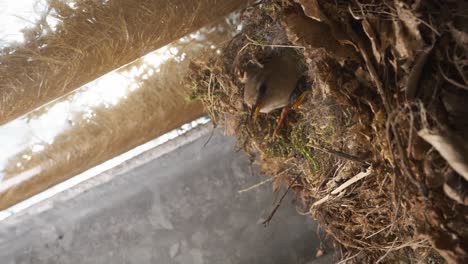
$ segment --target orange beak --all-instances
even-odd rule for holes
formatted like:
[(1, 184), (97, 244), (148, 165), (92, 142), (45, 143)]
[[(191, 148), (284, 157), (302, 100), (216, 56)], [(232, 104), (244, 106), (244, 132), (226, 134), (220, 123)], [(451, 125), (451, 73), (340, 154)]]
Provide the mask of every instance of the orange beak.
[(293, 103), (291, 106), (292, 109), (296, 109), (300, 107), (303, 104), (308, 93), (307, 91), (306, 91), (302, 93), (298, 99), (294, 102)]
[(259, 113), (262, 107), (261, 104), (258, 103), (256, 104), (252, 107), (251, 116), (251, 117), (254, 121), (254, 123), (257, 119)]

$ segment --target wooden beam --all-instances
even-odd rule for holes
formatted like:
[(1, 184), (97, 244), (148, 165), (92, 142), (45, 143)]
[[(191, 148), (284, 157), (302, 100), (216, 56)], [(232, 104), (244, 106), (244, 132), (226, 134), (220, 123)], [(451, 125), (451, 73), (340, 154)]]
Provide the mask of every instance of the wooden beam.
[(45, 18), (37, 27), (26, 30), (24, 45), (10, 47), (0, 51), (0, 125), (10, 121), (89, 82), (110, 71), (128, 63), (187, 34), (207, 25), (212, 24), (243, 5), (248, 0), (199, 0), (195, 1), (179, 0), (112, 0), (104, 2), (98, 1), (76, 1), (74, 8), (62, 1), (49, 1), (51, 10), (56, 13), (55, 18), (61, 21), (55, 30), (46, 34), (43, 29), (50, 28)]
[[(133, 93), (115, 107), (107, 108), (103, 106), (94, 110), (96, 116), (90, 119), (78, 117), (73, 120), (73, 128), (65, 131), (54, 139), (53, 144), (47, 145), (41, 153), (33, 153), (31, 148), (26, 148), (9, 161), (8, 173), (6, 178), (0, 184), (0, 210), (5, 209), (50, 187), (143, 143), (144, 143), (203, 115), (203, 110), (200, 104), (196, 102), (188, 103), (182, 95), (174, 92), (174, 90), (146, 85)], [(31, 156), (29, 163), (23, 159), (24, 155)], [(18, 161), (22, 164), (21, 168), (15, 168)]]
[[(198, 32), (204, 37), (202, 42), (195, 38), (192, 42), (182, 41), (175, 42), (161, 50), (156, 51), (77, 90), (28, 114), (24, 120), (37, 120), (55, 106), (65, 102), (73, 102), (77, 96), (85, 90), (92, 92), (101, 83), (112, 87), (103, 87), (111, 91), (118, 91), (124, 86), (128, 91), (115, 106), (101, 105), (97, 107), (85, 105), (78, 107), (78, 112), (69, 114), (72, 118), (62, 122), (69, 122), (68, 127), (56, 136), (51, 144), (46, 144), (45, 149), (37, 153), (33, 151), (32, 146), (23, 146), (23, 150), (8, 159), (7, 165), (3, 170), (5, 177), (0, 184), (0, 210), (5, 209), (50, 187), (133, 148), (197, 118), (205, 114), (199, 102), (188, 101), (188, 84), (183, 81), (189, 70), (188, 64), (191, 59), (200, 59), (216, 52), (211, 46), (218, 46), (232, 36), (232, 32), (227, 27), (225, 31), (211, 30), (202, 30)], [(117, 75), (121, 77), (118, 84), (114, 81), (102, 81)], [(179, 55), (171, 55), (173, 50), (177, 50)], [(150, 64), (151, 58), (159, 63)], [(89, 108), (93, 115), (88, 115)], [(159, 65), (162, 60), (166, 60), (163, 64)]]

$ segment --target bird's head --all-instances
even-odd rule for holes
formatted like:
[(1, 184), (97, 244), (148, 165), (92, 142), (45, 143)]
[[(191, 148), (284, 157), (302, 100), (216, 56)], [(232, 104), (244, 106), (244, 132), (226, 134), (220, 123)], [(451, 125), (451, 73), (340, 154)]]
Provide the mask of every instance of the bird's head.
[(289, 104), (290, 97), (297, 84), (298, 80), (302, 74), (301, 65), (297, 55), (292, 51), (275, 52), (261, 62), (262, 64), (253, 65), (249, 68), (247, 68), (242, 79), (244, 86), (244, 101), (251, 109), (251, 117), (256, 118), (259, 112), (268, 113), (276, 109), (281, 108)]
[(251, 108), (251, 112), (250, 116), (255, 120), (258, 114), (262, 108), (265, 95), (267, 88), (267, 84), (265, 81), (265, 76), (264, 72), (256, 70), (252, 70), (246, 72), (243, 79), (244, 85), (245, 83), (244, 90), (244, 102)]

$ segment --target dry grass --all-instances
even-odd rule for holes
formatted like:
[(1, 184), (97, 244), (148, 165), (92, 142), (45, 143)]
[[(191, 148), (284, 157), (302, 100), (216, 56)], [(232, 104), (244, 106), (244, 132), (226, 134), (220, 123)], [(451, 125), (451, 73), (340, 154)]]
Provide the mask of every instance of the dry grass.
[[(371, 263), (382, 262), (443, 262), (438, 253), (451, 263), (464, 262), (467, 257), (466, 238), (466, 207), (449, 198), (442, 189), (446, 173), (453, 171), (434, 149), (423, 142), (415, 133), (423, 127), (449, 126), (462, 136), (466, 131), (466, 113), (454, 98), (438, 101), (436, 96), (455, 93), (466, 98), (467, 93), (448, 80), (431, 65), (438, 63), (445, 66), (459, 85), (464, 85), (465, 65), (459, 59), (467, 57), (459, 49), (464, 49), (453, 35), (448, 34), (447, 21), (435, 11), (443, 7), (428, 1), (413, 7), (388, 1), (377, 5), (371, 1), (363, 3), (355, 1), (300, 1), (298, 5), (287, 1), (267, 1), (244, 12), (244, 32), (236, 37), (225, 47), (223, 57), (206, 63), (197, 62), (192, 65), (191, 86), (195, 98), (201, 99), (215, 122), (225, 127), (228, 133), (238, 136), (238, 145), (258, 160), (265, 174), (272, 176), (273, 191), (277, 191), (281, 185), (291, 186), (302, 202), (300, 210), (313, 216), (336, 242), (339, 256), (345, 262)], [(311, 92), (304, 106), (290, 115), (287, 125), (281, 130), (279, 137), (272, 137), (279, 112), (263, 115), (254, 123), (249, 117), (249, 110), (243, 102), (243, 84), (238, 80), (249, 64), (260, 62), (272, 52), (278, 52), (286, 46), (295, 49), (304, 59), (304, 64), (308, 69), (308, 81)], [(323, 37), (309, 32), (328, 32), (333, 38)], [(460, 2), (443, 8), (458, 10)], [(430, 52), (421, 53), (422, 49), (434, 45)]]
[(56, 29), (51, 31), (46, 19), (42, 19), (36, 26), (25, 31), (25, 44), (8, 47), (0, 51), (0, 125), (5, 123), (35, 108), (61, 96), (110, 71), (115, 69), (206, 25), (215, 23), (229, 13), (233, 11), (246, 1), (242, 0), (218, 2), (214, 0), (192, 1), (177, 0), (173, 1), (127, 0), (93, 1), (74, 1), (75, 7), (69, 6), (66, 1), (50, 0), (48, 16), (52, 16), (60, 21)]

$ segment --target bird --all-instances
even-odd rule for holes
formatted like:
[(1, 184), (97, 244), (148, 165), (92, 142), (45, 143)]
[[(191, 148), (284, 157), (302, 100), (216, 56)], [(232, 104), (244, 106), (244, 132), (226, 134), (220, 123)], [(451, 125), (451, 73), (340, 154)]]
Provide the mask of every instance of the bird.
[(252, 66), (246, 69), (244, 77), (244, 101), (251, 109), (251, 119), (256, 120), (259, 113), (268, 113), (279, 108), (283, 108), (274, 135), (276, 135), (284, 122), (290, 109), (296, 108), (304, 102), (306, 94), (306, 79), (304, 73), (304, 67), (297, 53), (292, 50), (289, 49), (272, 53), (258, 66)]

